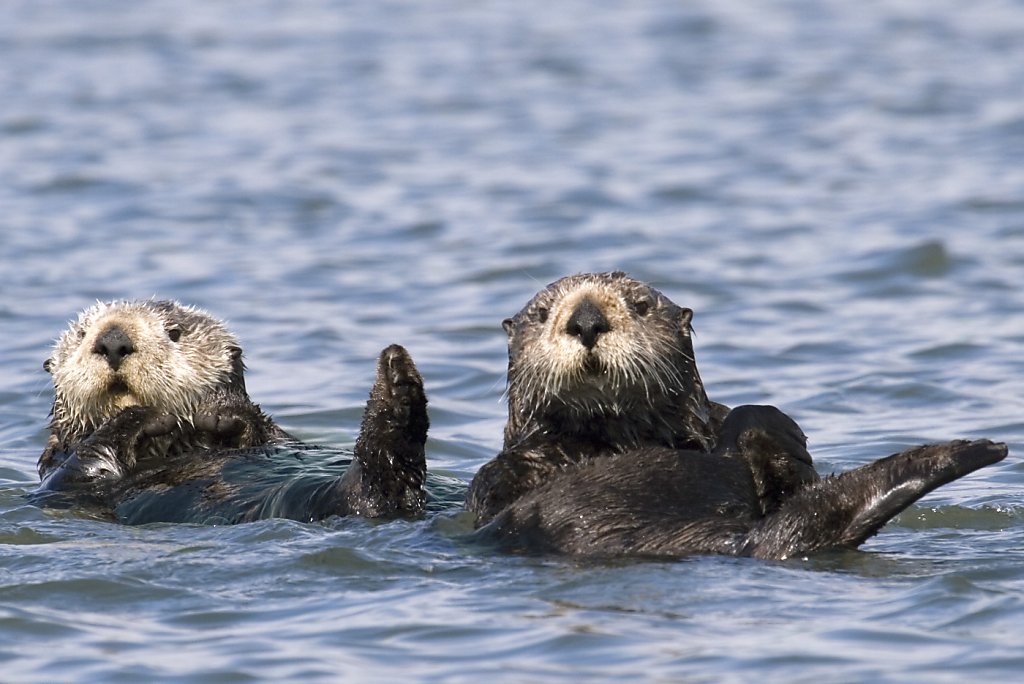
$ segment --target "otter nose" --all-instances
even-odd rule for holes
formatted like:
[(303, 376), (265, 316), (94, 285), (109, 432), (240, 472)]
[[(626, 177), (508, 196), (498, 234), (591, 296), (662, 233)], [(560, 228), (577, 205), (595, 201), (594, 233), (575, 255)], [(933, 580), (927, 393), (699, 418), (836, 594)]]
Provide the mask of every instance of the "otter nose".
[(121, 327), (115, 325), (110, 327), (97, 338), (93, 348), (93, 352), (104, 356), (113, 370), (118, 370), (124, 358), (135, 351), (132, 340)]
[(568, 335), (579, 337), (582, 344), (588, 349), (592, 349), (595, 345), (599, 336), (610, 330), (610, 325), (599, 307), (589, 299), (584, 299), (574, 310), (567, 323), (565, 331)]

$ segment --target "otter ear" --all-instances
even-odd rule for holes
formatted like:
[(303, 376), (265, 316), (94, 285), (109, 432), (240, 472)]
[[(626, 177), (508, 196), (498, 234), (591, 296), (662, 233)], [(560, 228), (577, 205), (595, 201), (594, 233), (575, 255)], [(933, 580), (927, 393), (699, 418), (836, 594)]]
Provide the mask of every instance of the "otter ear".
[(228, 349), (231, 361), (231, 371), (230, 384), (245, 393), (245, 387), (244, 374), (245, 366), (242, 357), (243, 352), (241, 348), (237, 346), (232, 346)]
[(49, 358), (44, 361), (42, 365), (44, 370), (48, 373), (52, 373), (53, 358)]
[(502, 326), (506, 333), (509, 338), (511, 338), (513, 334), (514, 328), (514, 318), (507, 318), (502, 321)]
[(691, 323), (693, 316), (693, 310), (685, 307), (680, 309), (679, 318), (679, 325), (682, 330), (689, 330), (691, 327)]

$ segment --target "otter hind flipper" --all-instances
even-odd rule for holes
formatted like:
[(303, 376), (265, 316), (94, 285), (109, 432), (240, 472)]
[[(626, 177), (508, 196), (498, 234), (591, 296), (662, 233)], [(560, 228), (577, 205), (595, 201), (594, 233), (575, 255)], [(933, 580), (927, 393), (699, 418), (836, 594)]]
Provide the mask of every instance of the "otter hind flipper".
[(366, 406), (352, 464), (337, 484), (337, 492), (343, 499), (344, 512), (373, 517), (401, 515), (417, 515), (423, 511), (426, 499), (424, 485), (426, 474), (425, 445), (429, 423), (426, 397), (421, 376), (407, 351), (399, 345), (391, 345), (382, 351), (378, 360), (376, 378)]
[(960, 440), (947, 443), (919, 446), (879, 460), (851, 471), (810, 484), (788, 499), (776, 513), (765, 518), (748, 535), (746, 553), (755, 557), (780, 559), (829, 549), (854, 548), (875, 534), (892, 518), (932, 490), (983, 467), (1001, 461), (1007, 454), (1007, 445), (986, 440)]

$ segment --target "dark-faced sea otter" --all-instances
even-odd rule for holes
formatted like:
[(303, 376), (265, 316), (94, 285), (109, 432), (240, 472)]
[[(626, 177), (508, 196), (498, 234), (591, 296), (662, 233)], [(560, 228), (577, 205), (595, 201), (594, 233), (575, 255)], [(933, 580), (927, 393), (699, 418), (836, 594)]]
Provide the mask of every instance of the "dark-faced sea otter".
[(708, 400), (697, 372), (690, 336), (690, 313), (650, 287), (619, 272), (571, 276), (550, 284), (504, 325), (509, 337), (509, 416), (502, 453), (481, 468), (470, 487), (466, 507), (475, 514), (480, 535), (514, 548), (600, 556), (641, 555), (668, 556), (708, 553), (780, 558), (860, 545), (899, 512), (936, 487), (1006, 457), (1006, 446), (985, 440), (953, 442), (916, 447), (843, 474), (821, 479), (814, 469), (802, 430), (774, 406), (742, 406), (731, 410)]
[(481, 523), (552, 474), (598, 456), (645, 446), (711, 450), (727, 408), (709, 400), (697, 369), (691, 337), (692, 310), (677, 306), (660, 292), (621, 273), (597, 273), (566, 277), (541, 290), (517, 315), (502, 322), (508, 337), (508, 412), (503, 453), (480, 469), (471, 484), (467, 505)]
[(205, 312), (170, 301), (121, 301), (97, 305), (82, 313), (61, 336), (45, 366), (52, 376), (55, 394), (48, 442), (38, 464), (41, 484), (33, 498), (43, 503), (88, 504), (123, 522), (238, 522), (273, 516), (314, 521), (334, 514), (385, 517), (418, 515), (425, 508), (425, 443), (428, 421), (422, 379), (406, 350), (395, 344), (382, 351), (351, 464), (343, 475), (327, 472), (311, 474), (309, 466), (316, 450), (291, 438), (249, 398), (245, 385), (241, 346), (223, 324)]

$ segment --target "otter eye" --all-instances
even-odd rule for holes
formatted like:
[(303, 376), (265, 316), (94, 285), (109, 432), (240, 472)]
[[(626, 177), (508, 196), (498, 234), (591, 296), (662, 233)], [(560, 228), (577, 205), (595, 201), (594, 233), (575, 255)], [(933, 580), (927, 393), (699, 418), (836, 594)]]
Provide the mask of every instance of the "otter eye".
[(182, 335), (182, 331), (180, 327), (175, 326), (167, 329), (167, 334), (170, 340), (175, 343), (179, 341)]
[(634, 302), (633, 307), (634, 311), (640, 316), (646, 316), (650, 309), (650, 302), (645, 299)]
[(83, 326), (83, 328), (78, 328), (77, 331), (77, 336), (79, 340), (81, 340), (85, 338), (86, 334), (86, 330)]
[(547, 320), (549, 312), (546, 307), (539, 307), (537, 310), (537, 316), (540, 322), (543, 323)]

